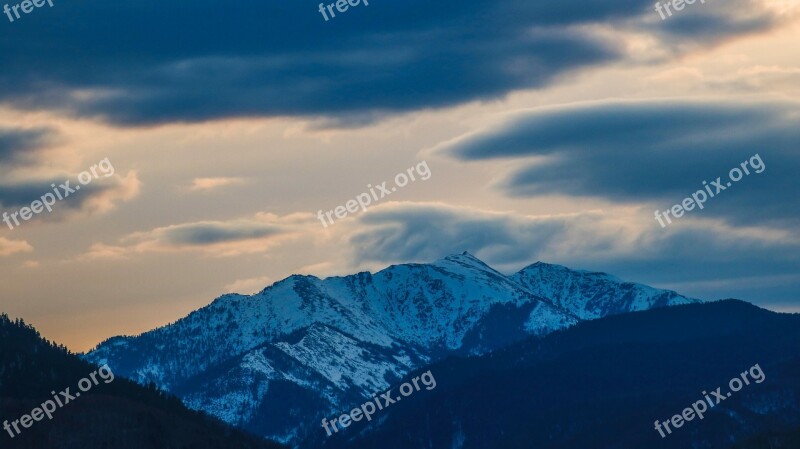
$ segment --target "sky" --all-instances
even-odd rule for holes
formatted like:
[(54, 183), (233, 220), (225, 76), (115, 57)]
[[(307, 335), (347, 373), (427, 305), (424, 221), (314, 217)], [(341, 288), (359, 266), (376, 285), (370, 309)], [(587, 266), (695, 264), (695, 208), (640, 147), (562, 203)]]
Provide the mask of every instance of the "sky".
[[(315, 2), (182, 2), (146, 0), (126, 3), (55, 0), (17, 18), (0, 15), (0, 209), (9, 216), (48, 194), (52, 212), (40, 205), (0, 226), (0, 311), (33, 324), (46, 337), (81, 352), (114, 335), (133, 335), (173, 322), (227, 292), (253, 293), (292, 274), (343, 275), (405, 262), (428, 262), (467, 250), (502, 272), (511, 273), (538, 260), (601, 272), (708, 300), (736, 297), (777, 311), (800, 312), (800, 128), (800, 8), (790, 0), (709, 0), (696, 2), (662, 19), (651, 0), (442, 1), (438, 2), (369, 0), (325, 20)], [(400, 172), (415, 180), (396, 184)], [(672, 209), (694, 195), (684, 211)], [(355, 203), (370, 200), (365, 212)]]

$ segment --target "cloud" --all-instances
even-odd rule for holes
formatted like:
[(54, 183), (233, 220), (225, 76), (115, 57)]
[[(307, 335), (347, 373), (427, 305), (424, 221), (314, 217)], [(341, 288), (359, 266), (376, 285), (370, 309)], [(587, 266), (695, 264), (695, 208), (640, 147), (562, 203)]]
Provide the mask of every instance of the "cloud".
[(232, 177), (206, 177), (204, 178), (194, 178), (192, 184), (189, 189), (193, 191), (209, 191), (226, 186), (240, 184), (245, 182), (244, 178)]
[[(727, 1), (724, 6), (727, 11), (721, 15), (719, 9), (710, 4), (703, 4), (689, 5), (684, 12), (673, 11), (673, 16), (659, 23), (660, 29), (664, 32), (674, 36), (689, 35), (698, 40), (710, 40), (722, 39), (733, 34), (738, 35), (768, 29), (775, 23), (776, 19), (774, 9), (769, 7), (768, 2), (740, 0), (741, 1)], [(662, 0), (662, 4), (667, 2)]]
[[(355, 249), (358, 262), (400, 262), (412, 260), (435, 260), (443, 255), (458, 253), (465, 250), (506, 263), (522, 262), (546, 252), (552, 242), (567, 232), (570, 218), (576, 221), (591, 220), (591, 213), (581, 217), (527, 217), (461, 208), (437, 204), (386, 203), (387, 205), (373, 208), (359, 220), (366, 230), (356, 232), (349, 241)], [(610, 241), (604, 238), (604, 245), (611, 245)], [(579, 238), (574, 244), (585, 241)]]
[[(224, 221), (200, 221), (160, 227), (147, 231), (133, 233), (122, 238), (118, 245), (95, 243), (85, 255), (79, 256), (79, 260), (110, 259), (127, 258), (134, 254), (158, 252), (174, 252), (197, 251), (214, 256), (232, 256), (264, 252), (288, 239), (298, 235), (298, 217), (294, 215), (279, 217), (273, 214), (260, 213), (251, 218), (243, 218)], [(312, 223), (311, 214), (303, 214), (303, 220), (307, 224)]]
[[(0, 76), (0, 101), (18, 108), (54, 109), (124, 125), (140, 125), (257, 116), (323, 116), (341, 122), (386, 114), (500, 98), (513, 91), (549, 86), (567, 73), (625, 59), (625, 36), (646, 34), (660, 41), (662, 47), (680, 48), (682, 44), (713, 45), (724, 39), (773, 28), (780, 22), (761, 0), (732, 1), (679, 15), (661, 24), (649, 0), (596, 1), (514, 0), (499, 2), (445, 0), (434, 4), (420, 0), (373, 2), (325, 22), (315, 3), (291, 2), (253, 2), (225, 5), (207, 0), (198, 0), (188, 9), (183, 3), (146, 0), (110, 8), (99, 0), (73, 2), (29, 18), (24, 26), (0, 27), (0, 50), (5, 66)], [(610, 41), (595, 30), (602, 26), (617, 33)]]
[(665, 70), (648, 77), (647, 82), (665, 85), (679, 85), (688, 90), (704, 94), (712, 92), (722, 95), (748, 93), (776, 93), (785, 97), (792, 96), (797, 93), (800, 85), (800, 67), (783, 66), (773, 65), (768, 66), (760, 65), (737, 68), (733, 72), (727, 71), (721, 74), (710, 74), (698, 68), (683, 66)]
[(87, 252), (77, 257), (76, 260), (80, 261), (107, 260), (116, 260), (127, 259), (129, 252), (127, 248), (118, 246), (108, 245), (101, 243), (94, 243)]
[[(56, 221), (68, 219), (83, 215), (102, 214), (114, 209), (118, 203), (137, 197), (141, 187), (136, 171), (131, 171), (124, 177), (118, 175), (108, 159), (102, 161), (83, 173), (91, 179), (86, 185), (80, 183), (77, 176), (53, 168), (53, 160), (40, 152), (59, 142), (60, 134), (52, 127), (11, 128), (0, 127), (0, 209), (11, 215), (35, 201), (41, 201), (43, 196), (49, 195), (53, 202), (52, 210), (33, 215), (29, 221)], [(21, 223), (19, 218), (13, 219)]]
[[(356, 263), (368, 262), (391, 263), (434, 260), (446, 255), (467, 250), (494, 266), (510, 272), (537, 260), (580, 268), (608, 271), (624, 278), (659, 284), (716, 282), (712, 288), (688, 290), (712, 298), (735, 296), (742, 298), (744, 293), (784, 300), (792, 297), (800, 285), (800, 238), (790, 232), (757, 228), (733, 228), (713, 219), (664, 230), (647, 220), (642, 220), (639, 211), (595, 211), (573, 214), (535, 216), (513, 213), (500, 213), (470, 208), (433, 204), (389, 203), (372, 209), (360, 218), (361, 226), (350, 238)], [(754, 292), (737, 285), (737, 279), (747, 277), (755, 279), (791, 275), (794, 283)]]
[(30, 128), (26, 129), (5, 127), (0, 126), (0, 163), (2, 163), (5, 169), (28, 162), (32, 152), (52, 144), (56, 141), (57, 133), (53, 128), (46, 127)]
[(241, 221), (239, 222), (200, 222), (159, 228), (147, 234), (145, 238), (156, 240), (168, 246), (178, 247), (183, 246), (202, 246), (256, 239), (272, 236), (280, 231), (276, 228), (266, 224)]
[[(69, 188), (73, 189), (79, 185), (81, 190), (76, 190), (54, 204), (51, 212), (36, 214), (32, 220), (62, 220), (81, 215), (90, 215), (106, 213), (115, 208), (118, 203), (135, 198), (140, 193), (141, 184), (135, 171), (131, 171), (124, 177), (116, 175), (94, 179), (89, 184), (81, 185), (74, 178), (70, 180)], [(65, 195), (64, 190), (60, 186), (68, 180), (70, 176), (64, 175), (47, 179), (18, 181), (8, 180), (0, 181), (0, 206), (10, 214), (22, 207), (29, 207), (32, 201), (40, 200), (43, 195), (54, 192), (53, 184), (60, 194)]]
[(795, 91), (800, 83), (800, 68), (796, 67), (766, 66), (755, 66), (737, 70), (734, 74), (717, 78), (706, 79), (706, 85), (713, 87), (725, 87), (732, 90), (761, 92), (766, 91), (786, 92)]
[(786, 206), (795, 202), (800, 180), (796, 175), (800, 169), (800, 130), (796, 125), (800, 107), (792, 103), (747, 103), (667, 101), (641, 102), (604, 102), (534, 110), (519, 114), (498, 126), (444, 144), (439, 149), (463, 160), (479, 160), (499, 158), (527, 158), (531, 162), (507, 175), (501, 186), (512, 196), (530, 196), (552, 194), (603, 198), (615, 202), (658, 205), (662, 211), (703, 188), (703, 181), (712, 182), (720, 175), (724, 184), (728, 179), (729, 171), (758, 154), (766, 167), (759, 175), (755, 170), (706, 204), (703, 215), (723, 217), (731, 223), (742, 225), (764, 224), (795, 229), (800, 222), (800, 209)]
[(26, 241), (12, 240), (6, 238), (0, 237), (0, 257), (10, 256), (19, 253), (24, 253), (33, 251), (33, 247)]

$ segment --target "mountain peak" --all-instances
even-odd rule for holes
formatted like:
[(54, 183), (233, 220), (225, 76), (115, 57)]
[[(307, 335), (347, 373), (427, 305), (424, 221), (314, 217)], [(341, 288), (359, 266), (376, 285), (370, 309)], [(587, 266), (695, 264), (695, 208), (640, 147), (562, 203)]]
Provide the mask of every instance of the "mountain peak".
[(562, 265), (538, 261), (532, 264), (531, 264), (520, 270), (522, 272), (531, 269), (538, 269), (561, 270), (565, 270), (576, 271)]
[(517, 275), (529, 275), (532, 273), (536, 273), (547, 274), (555, 276), (580, 276), (599, 277), (604, 278), (612, 282), (622, 283), (623, 281), (619, 278), (608, 273), (588, 270), (577, 269), (573, 269), (563, 265), (538, 261), (523, 268), (517, 272)]
[(487, 264), (472, 254), (467, 251), (465, 251), (459, 254), (454, 254), (447, 256), (439, 261), (446, 261), (472, 265), (477, 265), (482, 267), (486, 267), (490, 268)]
[(490, 273), (492, 277), (498, 276), (505, 279), (505, 276), (472, 254), (466, 251), (465, 251), (460, 254), (453, 254), (438, 260), (432, 264), (432, 266), (445, 268), (451, 271), (461, 271), (465, 269), (469, 271), (477, 271), (486, 273)]

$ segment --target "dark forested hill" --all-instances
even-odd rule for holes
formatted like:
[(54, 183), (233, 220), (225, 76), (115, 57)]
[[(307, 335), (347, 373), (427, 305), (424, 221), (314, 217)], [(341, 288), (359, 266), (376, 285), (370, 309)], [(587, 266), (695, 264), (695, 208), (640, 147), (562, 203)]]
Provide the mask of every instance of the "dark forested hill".
[(234, 429), (216, 420), (185, 408), (179, 400), (168, 396), (151, 387), (143, 387), (120, 377), (111, 378), (107, 370), (105, 378), (95, 374), (98, 383), (82, 394), (78, 388), (79, 381), (97, 371), (98, 367), (83, 361), (63, 348), (43, 340), (36, 330), (20, 321), (10, 321), (6, 315), (0, 315), (0, 420), (10, 424), (53, 398), (52, 390), (61, 399), (60, 392), (70, 387), (69, 395), (77, 396), (51, 413), (52, 420), (45, 416), (24, 428), (21, 423), (16, 426), (22, 433), (0, 429), (0, 447), (12, 449), (94, 449), (107, 448), (122, 449), (171, 448), (216, 449), (240, 448), (255, 449), (275, 449), (283, 447)]
[[(565, 449), (588, 448), (621, 449), (699, 447), (713, 449), (726, 449), (737, 443), (745, 449), (797, 447), (793, 446), (769, 446), (770, 437), (789, 441), (800, 420), (800, 315), (776, 314), (740, 301), (728, 300), (714, 303), (680, 306), (614, 316), (582, 323), (541, 339), (533, 339), (482, 357), (454, 358), (424, 368), (435, 374), (438, 387), (391, 406), (369, 423), (359, 422), (328, 439), (322, 430), (303, 447), (378, 449), (428, 448), (433, 449), (509, 449), (530, 448)], [(663, 438), (653, 425), (656, 419), (663, 423), (704, 397), (705, 391), (715, 403), (699, 420), (696, 416)], [(751, 372), (764, 372), (760, 383), (753, 380), (728, 398), (729, 381), (756, 366)], [(722, 401), (709, 393), (721, 387)]]

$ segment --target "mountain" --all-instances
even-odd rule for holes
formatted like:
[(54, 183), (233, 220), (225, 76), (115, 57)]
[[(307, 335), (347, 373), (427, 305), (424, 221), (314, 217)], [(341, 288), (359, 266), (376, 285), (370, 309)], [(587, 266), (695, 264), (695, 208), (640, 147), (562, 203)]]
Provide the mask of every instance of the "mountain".
[(644, 310), (671, 305), (688, 303), (685, 298), (673, 291), (656, 289), (642, 284), (624, 282), (613, 276), (603, 273), (580, 270), (571, 270), (563, 266), (537, 262), (510, 277), (534, 294), (551, 299), (554, 304), (566, 309), (582, 319), (594, 319), (615, 314)]
[[(235, 429), (213, 418), (188, 409), (175, 397), (168, 396), (151, 386), (144, 387), (102, 369), (98, 374), (98, 367), (84, 361), (64, 348), (43, 340), (36, 330), (20, 321), (11, 321), (6, 315), (0, 315), (0, 419), (10, 427), (0, 430), (0, 447), (10, 449), (102, 449), (111, 447), (118, 449), (164, 448), (229, 449), (277, 449), (283, 446), (269, 442)], [(81, 379), (91, 379), (92, 374), (97, 381), (90, 389), (79, 389)], [(48, 401), (52, 403), (51, 420), (42, 415), (41, 406)], [(56, 407), (51, 391), (66, 391), (66, 395), (58, 394), (59, 401), (64, 400), (63, 407)], [(30, 423), (25, 429), (25, 414), (42, 420)], [(13, 425), (15, 420), (19, 433), (15, 432)], [(32, 412), (37, 407), (40, 414)]]
[(86, 355), (87, 360), (112, 366), (115, 371), (140, 383), (152, 382), (178, 396), (191, 408), (205, 411), (225, 421), (278, 441), (296, 443), (316, 431), (321, 418), (385, 389), (414, 369), (453, 355), (486, 354), (532, 336), (543, 336), (589, 318), (647, 308), (698, 302), (678, 294), (624, 282), (603, 273), (576, 272), (559, 266), (537, 263), (508, 277), (466, 252), (426, 264), (394, 265), (374, 274), (364, 272), (344, 277), (290, 276), (251, 296), (229, 294), (167, 326), (137, 336), (111, 338)]
[[(664, 308), (591, 320), (540, 339), (531, 339), (486, 355), (448, 359), (423, 368), (435, 376), (437, 388), (419, 393), (380, 412), (380, 420), (352, 422), (349, 427), (328, 438), (321, 428), (300, 447), (307, 448), (405, 449), (410, 448), (448, 449), (513, 449), (532, 447), (547, 449), (604, 448), (611, 449), (671, 449), (675, 448), (744, 449), (797, 449), (800, 415), (800, 315), (777, 314), (738, 300)], [(702, 415), (687, 414), (691, 419), (661, 435), (654, 425), (657, 419), (663, 424), (695, 403), (714, 402)], [(748, 382), (737, 384), (731, 381), (746, 371)]]

